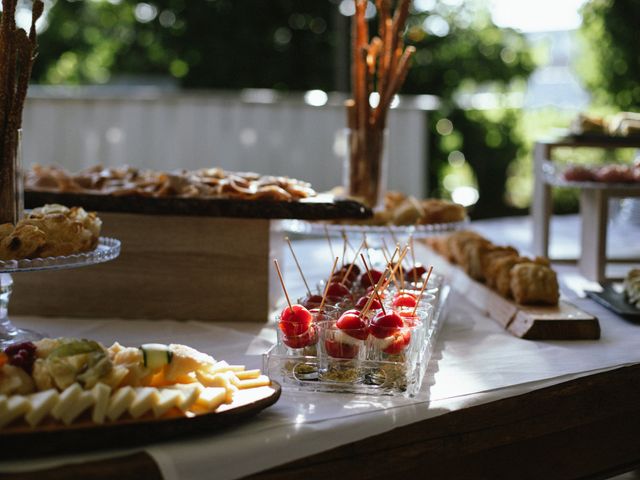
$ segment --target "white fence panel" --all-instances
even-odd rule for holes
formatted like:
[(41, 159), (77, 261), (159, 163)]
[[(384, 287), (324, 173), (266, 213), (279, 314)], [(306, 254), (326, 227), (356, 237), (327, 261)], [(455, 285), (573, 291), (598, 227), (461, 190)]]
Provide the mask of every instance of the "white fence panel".
[[(342, 183), (341, 135), (345, 124), (344, 97), (332, 94), (327, 104), (320, 107), (309, 106), (300, 95), (284, 95), (261, 91), (248, 100), (244, 93), (192, 92), (150, 92), (133, 88), (121, 90), (114, 94), (113, 90), (79, 90), (32, 88), (25, 109), (23, 127), (23, 154), (25, 167), (34, 163), (57, 164), (73, 171), (99, 163), (106, 166), (127, 165), (164, 170), (220, 166), (226, 169), (283, 175), (309, 180), (320, 191)], [(389, 187), (422, 196), (425, 190), (427, 144), (426, 131), (427, 111), (437, 104), (432, 97), (403, 97), (399, 107), (391, 111), (389, 123)]]

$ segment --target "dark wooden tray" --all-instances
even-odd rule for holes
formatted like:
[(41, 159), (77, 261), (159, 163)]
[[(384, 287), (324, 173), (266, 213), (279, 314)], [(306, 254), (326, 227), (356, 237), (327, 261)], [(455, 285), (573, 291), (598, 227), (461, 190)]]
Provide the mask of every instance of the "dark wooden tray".
[(321, 194), (315, 197), (289, 202), (257, 200), (185, 198), (173, 197), (116, 196), (96, 194), (62, 193), (39, 191), (25, 191), (25, 208), (33, 208), (46, 204), (56, 203), (71, 206), (81, 206), (86, 209), (103, 212), (136, 213), (158, 215), (180, 215), (243, 218), (316, 220), (350, 218), (369, 218), (372, 214), (371, 210), (357, 201), (337, 198), (328, 194)]
[(214, 433), (222, 428), (237, 424), (255, 415), (273, 404), (280, 398), (281, 388), (277, 382), (272, 382), (271, 386), (237, 391), (233, 402), (219, 407), (215, 412), (188, 417), (180, 416), (156, 419), (147, 416), (137, 419), (125, 419), (97, 426), (88, 419), (67, 426), (53, 423), (31, 428), (25, 425), (10, 427), (0, 430), (0, 459), (10, 459), (79, 452), (98, 449), (128, 447), (159, 442), (190, 434)]
[(640, 323), (640, 309), (639, 309), (627, 302), (623, 293), (619, 293), (614, 287), (616, 282), (606, 282), (602, 284), (603, 292), (591, 291), (584, 292), (592, 299), (610, 310), (626, 319), (635, 323)]

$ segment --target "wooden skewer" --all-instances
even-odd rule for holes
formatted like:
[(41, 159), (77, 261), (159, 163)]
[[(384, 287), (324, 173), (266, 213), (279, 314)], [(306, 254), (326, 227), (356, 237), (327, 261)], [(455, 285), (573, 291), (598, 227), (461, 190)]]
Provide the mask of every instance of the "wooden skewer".
[(325, 223), (324, 228), (325, 235), (329, 245), (331, 256), (332, 258), (335, 257), (334, 252), (332, 247), (332, 243), (330, 237), (327, 225)]
[[(371, 284), (373, 285), (374, 283), (371, 273), (364, 256), (365, 255), (361, 254), (362, 261), (368, 276)], [(383, 302), (379, 292), (377, 291), (372, 292), (376, 295), (381, 306), (382, 311), (386, 316), (386, 310), (383, 304)]]
[(335, 258), (328, 281), (326, 283), (318, 313), (322, 313), (325, 302), (327, 297), (328, 289), (330, 284), (330, 280), (334, 273), (339, 259), (340, 258), (336, 257)]
[(295, 262), (300, 275), (302, 279), (309, 296), (313, 295), (312, 294), (307, 282), (300, 265), (289, 238), (285, 236), (285, 239), (288, 245)]
[(343, 230), (342, 234), (343, 240), (342, 263), (342, 266), (345, 266), (346, 255), (347, 249), (347, 240), (345, 232)]
[(274, 263), (279, 279), (285, 295), (287, 302), (292, 313), (293, 313), (292, 303), (291, 303), (289, 295), (285, 286), (283, 278), (277, 259), (274, 259)]
[[(398, 264), (399, 261), (401, 263), (405, 256), (407, 252), (406, 247), (400, 254), (400, 256), (393, 269), (392, 272), (393, 274), (397, 270)], [(389, 278), (386, 283), (382, 286), (382, 290), (386, 289), (388, 285), (391, 281), (391, 278)], [(395, 251), (394, 254), (391, 258), (392, 261), (399, 249), (396, 249), (396, 253)]]
[[(388, 250), (386, 246), (386, 243), (383, 238), (383, 243), (384, 247), (382, 250), (383, 255), (387, 264), (391, 264), (387, 254)], [(394, 284), (399, 291), (401, 289), (399, 284), (394, 274), (391, 278), (394, 283)]]
[[(380, 279), (374, 288), (374, 292), (380, 290), (380, 286), (386, 281), (385, 277), (387, 272), (389, 271), (389, 267), (387, 267), (380, 278)], [(364, 308), (361, 312), (361, 317), (365, 316), (369, 309), (373, 301), (374, 295), (371, 295), (367, 303)], [(399, 261), (395, 265), (391, 271), (394, 274), (397, 269), (399, 264), (402, 260), (406, 253), (406, 249), (401, 255), (400, 253)], [(395, 251), (392, 260), (395, 256), (396, 252)]]
[(364, 241), (359, 247), (355, 254), (354, 259), (346, 271), (340, 283), (344, 285), (344, 283), (348, 277), (352, 270), (358, 257), (358, 255), (362, 249), (364, 245)]
[(411, 253), (413, 266), (412, 271), (413, 271), (414, 283), (417, 283), (417, 277), (416, 262), (415, 258), (414, 241), (413, 234), (411, 234), (409, 238), (410, 245), (411, 249)]
[(416, 304), (413, 311), (411, 316), (414, 317), (417, 311), (417, 309), (423, 293), (426, 288), (429, 279), (433, 269), (433, 266), (430, 266), (428, 272), (427, 271), (427, 276), (416, 299)]

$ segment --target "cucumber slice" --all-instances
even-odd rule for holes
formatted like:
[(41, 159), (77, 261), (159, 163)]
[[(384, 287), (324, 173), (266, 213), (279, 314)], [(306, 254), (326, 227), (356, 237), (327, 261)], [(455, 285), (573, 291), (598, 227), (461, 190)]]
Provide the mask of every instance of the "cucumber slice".
[(143, 358), (144, 366), (153, 370), (161, 368), (171, 362), (173, 354), (167, 345), (153, 343), (155, 344), (145, 344), (139, 347), (143, 354)]

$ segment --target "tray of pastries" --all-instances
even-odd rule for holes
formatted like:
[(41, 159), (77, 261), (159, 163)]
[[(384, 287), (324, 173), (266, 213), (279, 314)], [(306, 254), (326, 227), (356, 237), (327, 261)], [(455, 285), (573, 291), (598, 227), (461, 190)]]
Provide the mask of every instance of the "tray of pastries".
[(59, 167), (35, 165), (25, 175), (25, 204), (29, 206), (45, 203), (79, 204), (92, 210), (130, 213), (263, 218), (299, 218), (308, 219), (361, 218), (370, 216), (372, 212), (357, 201), (340, 198), (330, 194), (318, 194), (309, 183), (284, 176), (261, 175), (253, 172), (232, 172), (217, 168), (204, 168), (196, 170), (179, 170), (168, 172), (145, 170), (127, 166), (107, 168), (98, 165), (73, 174)]
[(10, 458), (79, 451), (116, 445), (126, 446), (151, 443), (194, 432), (214, 432), (222, 426), (235, 423), (275, 403), (280, 395), (280, 386), (257, 370), (247, 369), (242, 365), (233, 365), (187, 346), (178, 344), (146, 344), (135, 347), (127, 347), (116, 343), (107, 347), (93, 340), (73, 338), (46, 338), (38, 341), (13, 344), (0, 353), (0, 433), (5, 441), (0, 457)]

